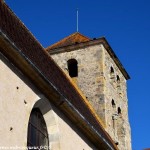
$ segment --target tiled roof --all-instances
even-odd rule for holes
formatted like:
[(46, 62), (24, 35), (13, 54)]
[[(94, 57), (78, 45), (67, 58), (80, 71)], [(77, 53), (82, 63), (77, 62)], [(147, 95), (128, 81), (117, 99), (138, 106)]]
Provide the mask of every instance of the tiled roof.
[[(110, 137), (105, 131), (99, 122), (92, 113), (78, 92), (65, 75), (62, 71), (56, 64), (50, 56), (41, 45), (33, 36), (29, 31), (23, 24), (14, 14), (3, 1), (0, 1), (0, 40), (1, 40), (2, 35), (5, 40), (6, 38), (6, 43), (11, 43), (15, 49), (17, 56), (19, 55), (24, 61), (24, 63), (27, 62), (30, 66), (30, 68), (39, 75), (38, 78), (39, 78), (46, 84), (53, 87), (58, 93), (66, 99), (67, 99), (66, 103), (70, 104), (75, 107), (86, 120), (87, 121), (86, 125), (91, 129), (91, 127), (89, 127), (89, 122), (93, 130), (96, 131), (96, 135), (100, 135), (98, 138), (102, 140), (101, 142), (103, 143), (97, 143), (98, 145), (102, 145), (107, 147), (110, 146), (115, 150), (118, 149)], [(3, 46), (0, 50), (4, 55), (11, 57), (11, 49), (9, 49), (9, 55), (6, 50), (5, 52), (6, 46), (3, 51)], [(19, 62), (14, 58), (13, 62), (17, 62), (16, 64), (19, 68), (26, 70), (27, 68), (22, 67), (24, 64), (18, 64), (22, 62)], [(48, 96), (48, 92), (46, 93), (45, 91), (46, 96)], [(103, 141), (107, 141), (108, 145)], [(29, 75), (30, 79), (33, 80)], [(82, 127), (82, 123), (80, 128), (81, 129)], [(39, 79), (34, 79), (37, 80)]]
[(49, 51), (49, 50), (58, 48), (67, 46), (80, 43), (90, 41), (90, 38), (87, 37), (78, 32), (76, 32), (67, 37), (52, 45), (46, 48), (47, 51)]

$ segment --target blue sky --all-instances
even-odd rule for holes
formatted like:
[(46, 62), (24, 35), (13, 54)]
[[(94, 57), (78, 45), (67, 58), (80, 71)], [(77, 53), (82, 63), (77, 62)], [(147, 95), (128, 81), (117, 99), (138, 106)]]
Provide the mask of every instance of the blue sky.
[(132, 137), (132, 144), (133, 150), (141, 150), (150, 147), (150, 78), (150, 18), (150, 0), (128, 0), (124, 1), (116, 0), (93, 0), (95, 1), (87, 0), (17, 0), (5, 0), (10, 7), (40, 42), (44, 47), (46, 47), (71, 34), (76, 32), (76, 8), (80, 9), (79, 10), (79, 32), (91, 38), (105, 36), (112, 48), (115, 52), (130, 75), (132, 79), (128, 81), (128, 88), (129, 110), (129, 117), (131, 125)]

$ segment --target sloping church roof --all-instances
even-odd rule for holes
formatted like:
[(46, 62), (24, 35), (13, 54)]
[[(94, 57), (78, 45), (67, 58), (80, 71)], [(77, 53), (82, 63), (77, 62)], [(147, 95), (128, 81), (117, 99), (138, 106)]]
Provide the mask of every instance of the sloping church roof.
[(86, 42), (91, 40), (91, 39), (85, 36), (78, 32), (76, 32), (72, 34), (63, 39), (56, 43), (46, 48), (47, 51), (49, 51), (49, 50), (58, 48), (67, 46), (76, 44)]
[(4, 1), (0, 1), (0, 52), (6, 57), (26, 76), (31, 80), (38, 89), (42, 91), (45, 96), (59, 109), (73, 122), (76, 124), (76, 125), (89, 140), (94, 143), (95, 146), (99, 149), (108, 149), (117, 150), (117, 147), (111, 138), (105, 130), (95, 115), (84, 100), (80, 94), (73, 85), (68, 79), (67, 77), (53, 60), (50, 56), (36, 39), (30, 32), (8, 7)]

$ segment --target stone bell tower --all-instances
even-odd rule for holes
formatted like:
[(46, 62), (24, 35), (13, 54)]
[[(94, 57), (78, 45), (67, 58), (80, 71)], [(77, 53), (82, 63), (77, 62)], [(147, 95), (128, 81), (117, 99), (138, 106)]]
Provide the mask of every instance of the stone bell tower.
[(52, 57), (62, 69), (67, 74), (73, 79), (84, 94), (92, 106), (95, 110), (100, 119), (103, 121), (105, 129), (115, 142), (120, 150), (131, 150), (131, 146), (130, 127), (128, 117), (128, 109), (127, 90), (126, 81), (130, 78), (128, 74), (104, 37), (97, 39), (91, 39), (77, 32), (60, 41), (47, 48), (46, 49)]

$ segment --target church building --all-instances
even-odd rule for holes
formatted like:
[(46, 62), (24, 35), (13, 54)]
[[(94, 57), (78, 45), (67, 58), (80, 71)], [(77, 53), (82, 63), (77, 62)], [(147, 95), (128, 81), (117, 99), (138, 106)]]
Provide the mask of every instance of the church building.
[(104, 37), (92, 39), (78, 32), (72, 34), (54, 44), (44, 48), (7, 5), (3, 0), (0, 0), (0, 112), (0, 140), (0, 149), (18, 149), (57, 150), (131, 150), (131, 139), (130, 126), (128, 116), (127, 81), (130, 77), (107, 41)]

